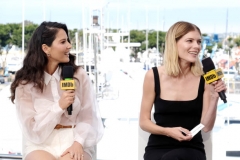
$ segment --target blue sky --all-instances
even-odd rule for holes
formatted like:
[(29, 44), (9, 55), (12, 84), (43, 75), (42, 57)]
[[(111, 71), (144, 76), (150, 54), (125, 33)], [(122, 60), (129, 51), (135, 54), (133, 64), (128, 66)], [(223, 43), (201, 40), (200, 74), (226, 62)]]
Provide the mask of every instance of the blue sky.
[[(83, 26), (88, 27), (90, 23), (89, 7), (104, 6), (103, 15), (104, 13), (103, 23), (105, 28), (109, 28), (138, 29), (157, 29), (166, 31), (174, 22), (182, 20), (192, 22), (199, 26), (203, 33), (225, 33), (226, 29), (226, 25), (227, 9), (228, 11), (228, 32), (236, 32), (240, 33), (240, 0), (66, 0), (1, 0), (0, 11), (0, 23), (22, 22), (22, 2), (24, 2), (24, 18), (38, 24), (44, 20), (51, 21), (59, 21), (67, 24), (70, 29), (76, 28), (81, 29)], [(84, 20), (82, 20), (82, 11), (84, 8)], [(94, 11), (95, 15), (100, 12)]]

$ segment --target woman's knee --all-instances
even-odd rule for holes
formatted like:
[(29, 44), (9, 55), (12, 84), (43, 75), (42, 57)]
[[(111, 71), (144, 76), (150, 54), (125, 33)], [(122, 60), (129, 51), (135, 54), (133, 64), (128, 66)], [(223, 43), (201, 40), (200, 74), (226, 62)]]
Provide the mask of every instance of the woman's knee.
[(160, 159), (163, 160), (180, 160), (176, 155), (172, 155), (168, 154), (166, 155), (165, 155)]
[(205, 155), (204, 157), (204, 153), (202, 153), (202, 152), (195, 149), (189, 148), (177, 148), (179, 149), (174, 149), (170, 151), (163, 156), (161, 160), (183, 160), (181, 159), (188, 160), (206, 160)]
[(47, 160), (56, 160), (56, 159), (53, 155), (46, 151), (40, 150), (37, 150), (33, 151), (28, 154), (27, 155), (25, 159), (26, 160), (44, 160), (42, 159)]
[(92, 157), (86, 152), (84, 152), (84, 160), (92, 160)]

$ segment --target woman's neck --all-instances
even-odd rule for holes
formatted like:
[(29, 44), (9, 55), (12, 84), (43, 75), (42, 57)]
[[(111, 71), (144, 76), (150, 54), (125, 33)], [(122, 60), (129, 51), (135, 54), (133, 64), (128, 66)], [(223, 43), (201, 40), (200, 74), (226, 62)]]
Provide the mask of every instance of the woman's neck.
[(55, 66), (51, 65), (47, 65), (44, 70), (49, 74), (51, 75), (55, 72), (58, 67), (59, 66), (53, 65)]
[(186, 64), (179, 64), (181, 70), (181, 74), (178, 76), (182, 77), (180, 76), (186, 77), (190, 72), (191, 74), (191, 65), (189, 64), (184, 63)]

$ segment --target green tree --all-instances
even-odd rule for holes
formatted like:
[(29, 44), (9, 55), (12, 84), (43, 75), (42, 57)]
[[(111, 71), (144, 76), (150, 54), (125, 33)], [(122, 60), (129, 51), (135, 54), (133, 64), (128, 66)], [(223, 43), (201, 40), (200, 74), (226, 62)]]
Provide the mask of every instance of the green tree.
[(217, 43), (217, 48), (221, 48), (222, 50), (223, 46), (222, 48), (222, 43), (220, 42)]
[(156, 43), (157, 37), (157, 32), (154, 30), (150, 30), (148, 33), (148, 47), (151, 48), (155, 47), (156, 48), (157, 44), (156, 46), (157, 41)]
[(240, 37), (238, 37), (234, 39), (234, 41), (238, 48), (239, 46), (240, 48)]
[[(36, 29), (38, 26), (38, 24), (36, 24), (30, 23), (32, 24), (25, 25), (24, 41), (24, 46), (25, 50), (27, 50), (30, 39), (31, 38), (33, 33)], [(16, 45), (20, 46), (22, 45), (22, 36), (18, 36), (21, 37), (19, 40), (18, 38), (18, 43)], [(20, 29), (22, 30), (22, 26)], [(20, 33), (22, 33), (21, 31)]]
[(76, 40), (75, 33), (78, 32), (78, 29), (74, 28), (76, 29), (70, 30), (69, 29), (68, 35), (69, 33), (69, 38), (72, 45), (72, 48), (76, 48)]
[(137, 42), (141, 43), (145, 41), (145, 33), (143, 31), (135, 30), (131, 30), (130, 33), (130, 42)]
[(159, 31), (158, 34), (158, 44), (159, 48), (161, 51), (163, 53), (165, 45), (165, 40), (166, 32)]
[(2, 56), (2, 50), (5, 46), (6, 51), (6, 55), (3, 63), (3, 69), (6, 65), (6, 59), (9, 51), (14, 43), (13, 38), (14, 29), (18, 26), (15, 24), (8, 24), (4, 25), (0, 24), (0, 52)]
[[(146, 31), (144, 30), (138, 31), (140, 30), (131, 30), (130, 33), (130, 42), (139, 42), (141, 44), (140, 48), (135, 48), (135, 51), (136, 53), (140, 51), (141, 50), (146, 50)], [(160, 31), (158, 33), (158, 42), (155, 41), (157, 41), (157, 31), (153, 30), (150, 30), (148, 33), (148, 46), (149, 48), (153, 48), (153, 47), (157, 48), (157, 44), (157, 42), (159, 47), (160, 49), (162, 45), (165, 41), (165, 34), (167, 33)]]
[(206, 51), (207, 49), (208, 53), (212, 53), (212, 51), (213, 45), (211, 46), (206, 46)]
[(234, 38), (230, 37), (227, 39), (229, 43), (231, 43), (233, 39)]
[[(11, 46), (11, 45), (15, 45), (19, 47), (23, 46), (22, 45), (22, 24), (20, 23), (10, 23), (12, 24), (7, 24), (0, 26), (0, 35), (1, 47), (4, 47), (8, 45)], [(24, 30), (24, 48), (26, 49), (31, 37), (33, 33), (37, 27), (39, 25), (35, 24), (34, 24), (28, 21), (26, 21), (26, 24)], [(1, 34), (1, 30), (3, 31), (5, 35)]]
[(11, 40), (12, 36), (12, 30), (10, 25), (6, 25), (0, 24), (0, 50), (2, 50), (4, 46), (5, 48), (8, 44), (9, 47), (12, 42), (12, 38)]
[(83, 30), (74, 29), (72, 30), (69, 29), (68, 32), (69, 30), (69, 36), (72, 46), (72, 48), (76, 48), (76, 39), (75, 34), (77, 31), (78, 35), (78, 45), (81, 46), (82, 42), (81, 44), (81, 40), (83, 36)]
[(144, 48), (146, 47), (144, 47), (145, 43), (143, 46), (143, 42), (144, 42), (146, 38), (145, 37), (145, 33), (143, 31), (135, 30), (131, 30), (130, 33), (130, 42), (135, 43), (139, 43), (142, 45), (139, 47), (133, 47), (134, 52), (135, 53), (131, 55), (134, 57), (136, 57), (138, 52)]
[[(8, 54), (9, 51), (13, 45), (20, 47), (22, 46), (22, 24), (20, 23), (10, 23), (6, 24), (0, 24), (0, 54), (3, 54), (2, 50), (5, 46), (6, 52), (6, 54), (3, 66), (4, 68), (6, 64), (6, 58)], [(27, 44), (28, 44), (33, 32), (36, 28), (39, 25), (33, 24), (33, 23), (29, 21), (24, 21), (27, 23), (25, 23), (24, 42), (24, 47), (27, 48)]]

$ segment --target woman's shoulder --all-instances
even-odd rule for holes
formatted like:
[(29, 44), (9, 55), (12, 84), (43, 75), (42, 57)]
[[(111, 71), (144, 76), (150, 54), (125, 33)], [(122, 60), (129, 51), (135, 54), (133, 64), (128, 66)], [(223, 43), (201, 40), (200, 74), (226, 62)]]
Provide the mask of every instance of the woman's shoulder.
[(157, 68), (159, 76), (160, 77), (167, 74), (166, 73), (164, 66), (158, 66)]
[(83, 81), (87, 80), (89, 77), (88, 73), (86, 71), (83, 67), (79, 66), (74, 75), (74, 77), (78, 79), (80, 82)]
[(23, 80), (20, 82), (19, 83), (17, 87), (18, 88), (30, 89), (34, 87), (34, 84), (32, 82), (28, 82), (24, 80)]
[(150, 79), (154, 77), (153, 71), (153, 67), (152, 69), (149, 69), (145, 74), (145, 79)]
[[(154, 71), (153, 70), (155, 69), (151, 68), (153, 69), (149, 69), (145, 74), (145, 81), (153, 81), (154, 79)], [(162, 72), (162, 67), (160, 66), (158, 67), (156, 67), (158, 72), (158, 74)]]
[(76, 71), (75, 74), (78, 76), (83, 76), (87, 75), (87, 72), (85, 70), (82, 66), (79, 66)]
[(165, 71), (165, 70), (164, 66), (159, 66), (157, 67), (158, 69), (159, 74), (160, 73), (164, 73)]
[(32, 83), (26, 83), (26, 81), (21, 81), (16, 88), (16, 96), (19, 97), (20, 97), (27, 93), (30, 94), (32, 93), (34, 86), (34, 84)]

